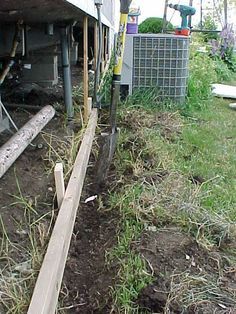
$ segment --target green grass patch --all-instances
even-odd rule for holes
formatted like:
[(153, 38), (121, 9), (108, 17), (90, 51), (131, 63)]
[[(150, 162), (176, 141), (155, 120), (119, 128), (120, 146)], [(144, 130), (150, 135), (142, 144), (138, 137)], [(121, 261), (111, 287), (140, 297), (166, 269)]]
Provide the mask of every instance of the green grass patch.
[[(150, 227), (162, 228), (171, 225), (175, 225), (188, 235), (192, 236), (200, 246), (208, 250), (212, 250), (217, 247), (221, 249), (222, 243), (231, 242), (235, 239), (236, 233), (235, 223), (236, 217), (234, 205), (236, 201), (235, 185), (236, 171), (235, 155), (236, 139), (236, 130), (234, 112), (229, 110), (227, 101), (214, 99), (209, 105), (190, 109), (188, 115), (183, 115), (175, 108), (154, 107), (151, 100), (147, 106), (134, 105), (133, 101), (129, 102), (122, 106), (120, 112), (121, 133), (115, 163), (119, 179), (123, 184), (123, 189), (110, 193), (110, 207), (119, 209), (122, 218), (117, 246), (108, 255), (108, 261), (115, 260), (120, 264), (119, 282), (113, 293), (116, 306), (121, 313), (138, 313), (139, 309), (135, 301), (143, 288), (154, 280), (148, 264), (135, 249), (135, 243), (139, 241), (141, 234)], [(235, 259), (235, 249), (228, 247), (228, 251), (223, 251), (232, 263)]]

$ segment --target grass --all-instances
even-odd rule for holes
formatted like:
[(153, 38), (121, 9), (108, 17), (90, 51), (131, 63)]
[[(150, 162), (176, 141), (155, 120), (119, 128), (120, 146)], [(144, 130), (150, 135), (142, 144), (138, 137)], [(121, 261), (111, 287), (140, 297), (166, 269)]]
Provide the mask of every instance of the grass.
[[(15, 200), (8, 206), (16, 209), (17, 213), (16, 218), (10, 216), (6, 218), (13, 221), (10, 223), (15, 226), (17, 236), (8, 231), (6, 222), (0, 214), (0, 260), (1, 264), (0, 283), (0, 312), (12, 314), (25, 313), (28, 307), (38, 272), (40, 268), (55, 218), (54, 211), (54, 203), (55, 195), (50, 204), (46, 204), (43, 199), (46, 195), (38, 195), (33, 198), (24, 194), (20, 184), (20, 180), (15, 173), (16, 191), (11, 197)], [(41, 131), (40, 133), (46, 149), (45, 153), (42, 157), (48, 179), (51, 180), (56, 162), (62, 162), (64, 167), (64, 176), (66, 183), (71, 173), (81, 140), (85, 130), (85, 126), (83, 122), (81, 105), (83, 99), (82, 84), (73, 88), (73, 98), (75, 110), (75, 126), (80, 128), (78, 132), (74, 133), (66, 128), (66, 116), (60, 118), (60, 122), (65, 129), (58, 128), (52, 132)], [(93, 83), (89, 83), (89, 88), (91, 95), (93, 92)], [(43, 208), (43, 215), (41, 211)]]
[[(44, 195), (38, 195), (34, 198), (28, 196), (24, 194), (20, 184), (20, 179), (15, 175), (16, 194), (10, 196), (15, 200), (8, 206), (15, 209), (17, 213), (16, 218), (9, 216), (9, 220), (12, 220), (10, 225), (14, 226), (14, 232), (8, 232), (6, 222), (0, 215), (0, 233), (1, 237), (0, 248), (0, 261), (1, 265), (0, 278), (0, 312), (12, 314), (25, 313), (27, 310), (35, 283), (43, 258), (51, 232), (54, 219), (55, 221), (53, 199), (51, 204), (46, 204), (43, 200)], [(60, 136), (49, 133), (42, 132), (41, 135), (47, 147), (44, 157), (44, 164), (48, 176), (52, 176), (53, 170), (56, 162), (63, 162), (64, 166), (65, 177), (66, 181), (71, 171), (84, 130), (83, 127), (78, 134), (67, 136)]]
[(22, 209), (23, 213), (19, 221), (19, 215), (17, 220), (12, 218), (15, 229), (21, 240), (19, 243), (19, 241), (11, 240), (12, 234), (8, 234), (7, 228), (4, 223), (2, 216), (0, 216), (1, 244), (0, 260), (1, 264), (0, 279), (1, 286), (0, 290), (1, 310), (5, 313), (25, 313), (29, 304), (32, 291), (43, 257), (51, 228), (51, 223), (45, 218), (54, 217), (50, 211), (40, 215), (36, 208), (39, 205), (46, 205), (42, 203), (33, 202), (27, 197), (23, 193), (20, 186), (19, 180), (15, 173), (16, 184), (18, 191), (18, 195), (11, 195), (16, 200), (8, 206), (13, 206), (18, 210)]
[[(216, 81), (218, 73), (207, 56), (196, 56), (192, 60), (197, 63), (191, 65), (192, 74), (189, 83), (189, 93), (187, 103), (181, 107), (171, 104), (160, 104), (154, 90), (136, 93), (121, 106), (119, 114), (119, 122), (121, 126), (121, 132), (115, 162), (118, 183), (123, 187), (111, 192), (109, 196), (109, 207), (118, 209), (121, 215), (120, 229), (117, 246), (107, 255), (107, 262), (118, 261), (119, 266), (118, 283), (113, 292), (113, 296), (116, 310), (121, 313), (145, 313), (138, 306), (136, 301), (143, 288), (155, 280), (152, 267), (137, 251), (135, 247), (144, 232), (150, 228), (157, 230), (173, 225), (178, 227), (186, 236), (190, 236), (207, 252), (212, 252), (220, 250), (232, 269), (236, 259), (236, 250), (234, 245), (236, 234), (236, 215), (234, 205), (236, 201), (236, 190), (235, 186), (236, 170), (235, 156), (236, 152), (236, 136), (235, 113), (228, 108), (228, 101), (212, 98), (210, 91), (210, 84)], [(206, 303), (230, 307), (236, 307), (235, 291), (228, 291), (219, 286), (220, 277), (207, 274), (194, 276), (188, 273), (180, 273), (173, 276), (164, 313), (169, 313), (174, 302), (180, 302), (185, 309), (191, 309)], [(220, 269), (221, 275), (225, 271)]]
[(52, 133), (41, 132), (41, 135), (44, 141), (48, 148), (47, 152), (44, 158), (47, 173), (52, 174), (54, 170), (55, 166), (57, 162), (62, 162), (64, 166), (65, 178), (68, 178), (72, 170), (74, 161), (76, 157), (81, 140), (85, 129), (83, 127), (79, 132), (63, 138), (63, 139), (59, 136), (51, 134)]
[(14, 243), (11, 241), (1, 217), (1, 229), (5, 231), (1, 241), (1, 259), (0, 257), (1, 265), (0, 280), (1, 284), (0, 293), (1, 305), (4, 309), (4, 313), (24, 313), (28, 307), (33, 288), (40, 265), (41, 265), (47, 242), (50, 226), (45, 219), (45, 214), (42, 216), (34, 220), (32, 213), (28, 213), (20, 223), (22, 229), (19, 229), (19, 223), (16, 227), (24, 236), (23, 240), (19, 243)]

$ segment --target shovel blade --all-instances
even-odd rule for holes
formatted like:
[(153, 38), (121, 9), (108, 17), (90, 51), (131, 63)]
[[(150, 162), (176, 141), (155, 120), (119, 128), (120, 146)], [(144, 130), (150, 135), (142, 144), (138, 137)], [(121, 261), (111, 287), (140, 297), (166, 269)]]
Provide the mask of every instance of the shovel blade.
[(96, 183), (100, 185), (104, 183), (108, 173), (114, 154), (115, 153), (116, 145), (118, 138), (118, 132), (116, 131), (115, 133), (102, 135), (99, 140), (100, 144), (100, 146), (98, 158), (96, 168)]

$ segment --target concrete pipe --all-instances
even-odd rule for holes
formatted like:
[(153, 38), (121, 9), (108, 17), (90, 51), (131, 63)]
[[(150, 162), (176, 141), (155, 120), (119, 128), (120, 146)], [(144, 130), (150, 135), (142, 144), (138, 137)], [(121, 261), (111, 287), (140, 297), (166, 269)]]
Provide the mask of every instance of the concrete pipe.
[(31, 119), (6, 143), (0, 148), (0, 179), (9, 168), (21, 154), (31, 142), (35, 138), (48, 122), (52, 119), (55, 114), (55, 110), (52, 106), (48, 105), (42, 109)]

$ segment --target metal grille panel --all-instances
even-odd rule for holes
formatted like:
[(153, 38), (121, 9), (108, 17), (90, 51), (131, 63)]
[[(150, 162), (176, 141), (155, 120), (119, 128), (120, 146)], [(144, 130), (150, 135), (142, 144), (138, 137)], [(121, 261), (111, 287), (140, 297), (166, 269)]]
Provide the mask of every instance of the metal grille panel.
[(186, 95), (188, 72), (189, 48), (189, 38), (179, 37), (172, 35), (167, 37), (155, 35), (151, 36), (142, 36), (133, 37), (133, 72), (132, 85), (133, 89), (147, 87), (157, 86), (160, 91), (160, 97), (163, 99), (173, 99), (174, 101), (183, 102)]

